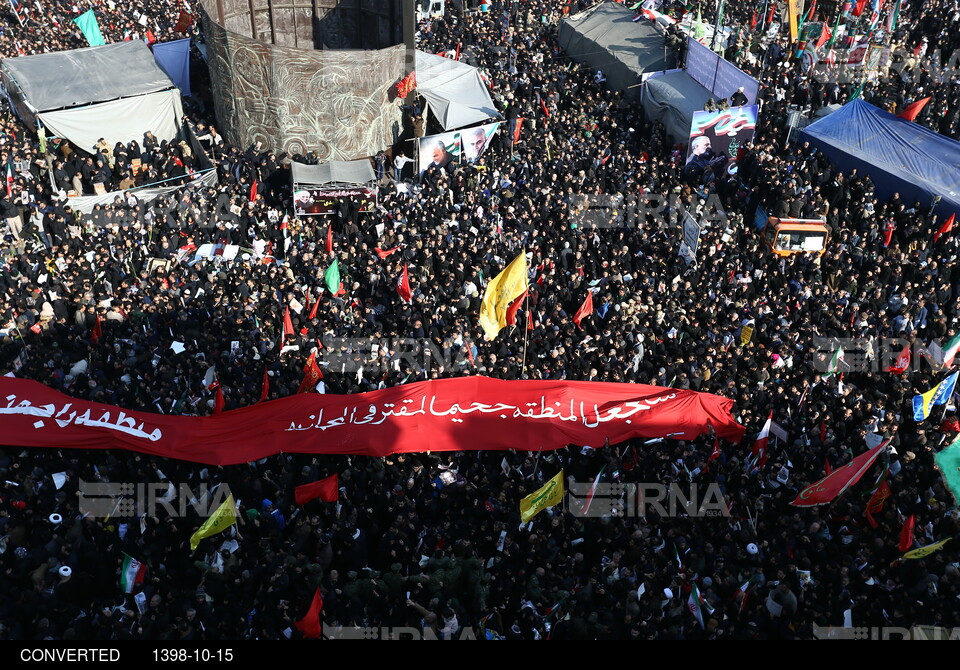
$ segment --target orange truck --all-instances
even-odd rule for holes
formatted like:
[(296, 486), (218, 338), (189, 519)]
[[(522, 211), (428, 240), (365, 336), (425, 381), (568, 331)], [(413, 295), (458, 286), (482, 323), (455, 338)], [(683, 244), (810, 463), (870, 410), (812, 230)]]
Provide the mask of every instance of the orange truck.
[(813, 254), (822, 255), (825, 251), (829, 238), (829, 229), (825, 224), (825, 220), (795, 219), (781, 219), (777, 217), (768, 216), (758, 206), (755, 225), (760, 233), (765, 244), (774, 254), (784, 257), (796, 254)]

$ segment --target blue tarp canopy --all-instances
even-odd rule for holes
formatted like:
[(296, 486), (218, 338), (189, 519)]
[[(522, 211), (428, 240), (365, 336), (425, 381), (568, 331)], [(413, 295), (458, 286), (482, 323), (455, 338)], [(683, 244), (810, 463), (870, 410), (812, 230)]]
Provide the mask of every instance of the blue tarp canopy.
[(919, 200), (925, 207), (938, 195), (942, 197), (936, 211), (942, 219), (954, 212), (960, 213), (960, 142), (952, 140), (916, 123), (898, 117), (858, 99), (803, 129), (799, 135), (818, 148), (840, 169), (846, 173), (855, 168), (861, 173), (868, 174), (874, 183), (877, 196), (881, 201), (897, 191), (907, 205)]

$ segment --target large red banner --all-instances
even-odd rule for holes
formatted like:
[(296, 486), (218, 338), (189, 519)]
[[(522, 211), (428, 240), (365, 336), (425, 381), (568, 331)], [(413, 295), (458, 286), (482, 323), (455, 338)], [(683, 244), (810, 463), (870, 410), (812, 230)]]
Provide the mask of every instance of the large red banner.
[(384, 456), (394, 453), (471, 450), (553, 450), (570, 444), (599, 447), (608, 439), (613, 443), (636, 437), (692, 439), (712, 428), (720, 437), (738, 442), (745, 430), (731, 416), (732, 399), (686, 390), (632, 384), (556, 381), (508, 381), (476, 377), (428, 381), (354, 395), (301, 394), (205, 417), (172, 416), (133, 411), (68, 397), (34, 381), (0, 376), (0, 443), (18, 447), (124, 449), (205, 464), (226, 465), (248, 462), (282, 452)]

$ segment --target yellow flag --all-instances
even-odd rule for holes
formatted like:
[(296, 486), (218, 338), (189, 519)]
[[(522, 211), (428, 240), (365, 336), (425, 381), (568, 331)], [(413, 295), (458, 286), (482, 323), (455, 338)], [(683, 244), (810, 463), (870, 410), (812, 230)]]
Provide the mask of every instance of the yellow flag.
[(939, 550), (948, 542), (953, 538), (948, 538), (938, 542), (908, 552), (903, 555), (903, 558), (908, 559), (917, 559), (925, 557)]
[(754, 328), (751, 326), (744, 326), (742, 330), (740, 341), (741, 347), (746, 346), (746, 344), (750, 342)]
[(487, 285), (481, 305), (480, 312), (480, 324), (483, 329), (488, 340), (495, 339), (500, 330), (506, 326), (506, 313), (510, 303), (521, 295), (527, 290), (528, 286), (526, 256), (522, 251), (510, 264)]
[(191, 550), (195, 550), (199, 544), (200, 540), (219, 533), (236, 523), (237, 519), (234, 499), (232, 493), (191, 537), (190, 540)]
[(522, 522), (526, 523), (540, 512), (545, 509), (561, 502), (564, 494), (564, 487), (563, 470), (551, 479), (542, 487), (535, 492), (523, 498), (520, 502), (520, 511)]
[(798, 9), (797, 0), (788, 0), (788, 21), (791, 44), (797, 41), (799, 36), (798, 21), (799, 10)]

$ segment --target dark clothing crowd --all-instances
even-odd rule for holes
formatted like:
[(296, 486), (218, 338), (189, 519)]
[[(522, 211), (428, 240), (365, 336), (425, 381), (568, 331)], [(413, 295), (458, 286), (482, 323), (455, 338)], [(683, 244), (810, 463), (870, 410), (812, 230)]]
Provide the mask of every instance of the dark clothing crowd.
[[(258, 402), (267, 379), (270, 400), (297, 393), (307, 357), (315, 351), (326, 393), (357, 393), (430, 379), (482, 375), (505, 379), (584, 380), (669, 386), (728, 396), (748, 434), (740, 445), (703, 438), (570, 446), (550, 453), (520, 442), (509, 452), (465, 451), (377, 458), (284, 454), (240, 466), (212, 467), (121, 451), (0, 448), (0, 640), (174, 640), (293, 639), (318, 587), (325, 633), (332, 636), (360, 628), (412, 626), (441, 637), (532, 639), (805, 639), (821, 626), (960, 626), (960, 576), (954, 542), (925, 558), (904, 561), (898, 546), (905, 518), (916, 515), (912, 549), (953, 536), (960, 528), (956, 504), (934, 467), (934, 454), (960, 432), (951, 409), (915, 423), (910, 399), (939, 382), (944, 372), (920, 359), (903, 375), (886, 372), (899, 353), (884, 344), (944, 342), (956, 334), (960, 299), (956, 238), (932, 239), (943, 222), (927, 204), (877, 198), (868, 175), (841, 172), (812, 147), (786, 138), (787, 111), (847, 101), (859, 82), (827, 86), (807, 76), (795, 55), (760, 42), (749, 7), (728, 8), (727, 23), (741, 26), (725, 54), (761, 81), (762, 113), (738, 173), (700, 184), (685, 178), (683, 144), (645, 116), (632, 94), (611, 90), (590, 70), (567, 59), (556, 40), (564, 5), (535, 0), (423, 21), (419, 48), (432, 53), (461, 47), (461, 59), (482, 69), (505, 122), (476, 163), (429, 168), (420, 179), (397, 182), (386, 153), (377, 162), (379, 201), (374, 213), (345, 207), (332, 216), (297, 218), (292, 214), (289, 163), (306, 158), (225, 143), (206, 104), (187, 104), (186, 122), (197, 141), (73, 147), (39, 140), (5, 107), (0, 118), (0, 161), (17, 175), (0, 212), (13, 225), (2, 242), (0, 368), (78, 398), (163, 414), (209, 415), (215, 404), (207, 373), (213, 366), (229, 411)], [(614, 484), (720, 485), (728, 514), (610, 514), (582, 517), (565, 502), (520, 525), (519, 501), (561, 470), (574, 482)], [(82, 515), (77, 498), (81, 481), (228, 486), (240, 506), (237, 526), (190, 549), (189, 538), (204, 521), (189, 504), (183, 517), (163, 508), (141, 517)], [(941, 80), (919, 60), (860, 89), (864, 99), (897, 109), (922, 96), (935, 96), (917, 121), (954, 137), (959, 103), (954, 79)], [(477, 320), (485, 285), (520, 253), (528, 254), (530, 293), (515, 325), (485, 342)], [(768, 250), (752, 224), (757, 206), (776, 217), (823, 218), (832, 233), (825, 253), (779, 257)], [(0, 43), (4, 56), (84, 46), (65, 6), (21, 29), (9, 9)], [(891, 447), (860, 482), (826, 507), (791, 507), (800, 490), (865, 451), (870, 434), (889, 438)], [(948, 51), (960, 38), (951, 4), (912, 2), (900, 18), (896, 42)], [(583, 194), (622, 196), (625, 209), (655, 193), (666, 205), (612, 226), (579, 226), (574, 205)], [(128, 189), (170, 178), (190, 179), (204, 153), (216, 167), (216, 186), (191, 181), (180, 191), (147, 202)], [(127, 2), (98, 5), (106, 40), (142, 37)], [(683, 209), (707, 218), (694, 262), (680, 259), (678, 222)], [(295, 504), (293, 487), (338, 474), (340, 502)], [(137, 3), (162, 39), (173, 38), (180, 5), (152, 0)], [(751, 440), (771, 414), (788, 439), (771, 438), (767, 463), (750, 468)], [(71, 208), (65, 193), (92, 194), (99, 185), (123, 195), (84, 214)], [(442, 361), (403, 359), (393, 345), (406, 337), (434, 343)], [(124, 554), (146, 565), (145, 581), (128, 594), (119, 585)], [(884, 469), (892, 494), (870, 524), (865, 513), (872, 487)], [(197, 258), (204, 244), (240, 246), (234, 260)], [(846, 367), (827, 375), (826, 359), (849, 340)], [(323, 274), (336, 258), (344, 291), (328, 291)], [(395, 282), (408, 266), (413, 304), (400, 299)], [(424, 134), (418, 108), (408, 109), (406, 136)], [(577, 327), (572, 318), (592, 290), (595, 311)], [(351, 349), (348, 338), (383, 343), (374, 353)], [(702, 595), (702, 625), (686, 605), (695, 591)], [(284, 313), (294, 299), (304, 308), (291, 311), (293, 334), (284, 336)]]

